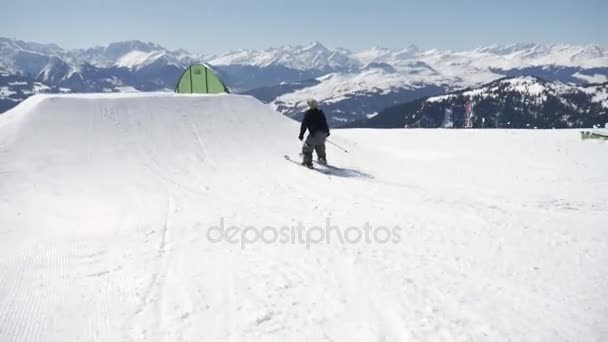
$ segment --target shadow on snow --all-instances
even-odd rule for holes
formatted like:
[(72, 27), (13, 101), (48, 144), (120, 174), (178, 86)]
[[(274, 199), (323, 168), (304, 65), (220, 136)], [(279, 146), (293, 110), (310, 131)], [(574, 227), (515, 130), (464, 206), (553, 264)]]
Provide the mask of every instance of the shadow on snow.
[(315, 168), (322, 172), (332, 176), (347, 178), (356, 178), (375, 179), (372, 175), (358, 170), (347, 168), (340, 167), (329, 165), (321, 165), (315, 162)]

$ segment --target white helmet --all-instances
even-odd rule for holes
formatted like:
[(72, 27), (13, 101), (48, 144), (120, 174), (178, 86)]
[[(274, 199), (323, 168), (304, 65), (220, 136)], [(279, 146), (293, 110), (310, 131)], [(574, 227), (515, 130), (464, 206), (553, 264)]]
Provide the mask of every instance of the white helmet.
[(307, 103), (311, 110), (312, 109), (318, 109), (319, 105), (317, 101), (314, 99), (309, 99), (308, 98)]

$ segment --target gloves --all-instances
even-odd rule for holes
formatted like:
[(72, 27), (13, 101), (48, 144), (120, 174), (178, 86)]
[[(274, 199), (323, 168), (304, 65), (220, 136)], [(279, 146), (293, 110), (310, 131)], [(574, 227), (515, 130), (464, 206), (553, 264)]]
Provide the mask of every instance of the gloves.
[(300, 141), (302, 141), (304, 137), (302, 136), (304, 135), (299, 135), (299, 137), (298, 137)]

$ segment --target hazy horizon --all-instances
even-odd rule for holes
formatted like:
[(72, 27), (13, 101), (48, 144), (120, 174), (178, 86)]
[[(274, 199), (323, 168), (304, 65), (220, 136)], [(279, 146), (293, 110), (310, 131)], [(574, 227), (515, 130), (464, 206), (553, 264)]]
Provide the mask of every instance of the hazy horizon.
[(345, 49), (354, 52), (364, 51), (375, 48), (396, 50), (405, 49), (413, 46), (421, 50), (460, 51), (470, 51), (475, 49), (496, 46), (500, 46), (523, 45), (530, 44), (551, 46), (560, 45), (585, 46), (598, 46), (602, 48), (608, 49), (608, 45), (590, 42), (588, 43), (545, 43), (528, 41), (524, 42), (500, 43), (492, 43), (484, 45), (475, 46), (471, 48), (455, 49), (451, 49), (439, 47), (422, 47), (413, 43), (408, 43), (401, 46), (391, 47), (376, 45), (354, 49), (341, 46), (332, 46), (318, 40), (300, 43), (286, 43), (277, 45), (248, 48), (240, 48), (238, 47), (227, 50), (214, 52), (198, 51), (193, 50), (186, 47), (169, 47), (158, 42), (141, 39), (126, 39), (113, 41), (101, 44), (99, 43), (92, 43), (86, 46), (71, 47), (67, 47), (52, 41), (39, 41), (26, 39), (22, 39), (18, 37), (0, 36), (0, 38), (10, 39), (27, 43), (33, 43), (47, 45), (55, 45), (67, 51), (72, 50), (77, 50), (108, 46), (109, 44), (136, 41), (158, 45), (170, 51), (185, 50), (190, 53), (209, 54), (219, 54), (241, 50), (262, 50), (285, 47), (304, 47), (315, 43), (319, 43), (329, 49)]
[(204, 4), (193, 0), (183, 0), (177, 4), (157, 0), (124, 2), (120, 0), (58, 0), (52, 3), (40, 0), (23, 0), (5, 7), (0, 14), (0, 36), (13, 37), (20, 40), (56, 44), (66, 49), (83, 48), (106, 45), (112, 42), (132, 40), (150, 41), (172, 50), (183, 49), (197, 53), (213, 54), (238, 49), (261, 49), (286, 45), (304, 45), (317, 40), (329, 47), (340, 47), (355, 51), (376, 46), (391, 48), (402, 48), (412, 44), (422, 49), (467, 50), (494, 44), (505, 45), (523, 42), (531, 42), (541, 44), (608, 45), (608, 19), (608, 2), (600, 0), (542, 0), (534, 1), (514, 0), (507, 3), (497, 3), (480, 0), (469, 0), (458, 4), (448, 0), (431, 0), (423, 2), (400, 0), (355, 1), (339, 0), (329, 1), (311, 0), (300, 3), (288, 3), (278, 0), (261, 0), (255, 3), (244, 0), (229, 0), (219, 3)]

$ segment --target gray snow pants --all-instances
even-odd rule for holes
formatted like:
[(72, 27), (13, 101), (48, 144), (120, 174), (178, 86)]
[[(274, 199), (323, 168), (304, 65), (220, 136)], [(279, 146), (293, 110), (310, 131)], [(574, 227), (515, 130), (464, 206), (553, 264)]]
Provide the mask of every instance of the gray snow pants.
[(326, 159), (326, 153), (325, 142), (328, 136), (329, 135), (325, 132), (318, 131), (313, 134), (309, 134), (306, 139), (302, 147), (303, 161), (304, 164), (311, 164), (313, 159), (312, 155), (314, 150), (316, 152), (318, 159)]

